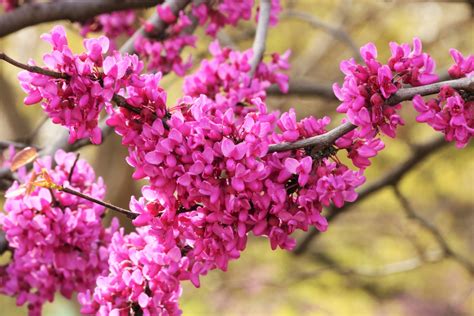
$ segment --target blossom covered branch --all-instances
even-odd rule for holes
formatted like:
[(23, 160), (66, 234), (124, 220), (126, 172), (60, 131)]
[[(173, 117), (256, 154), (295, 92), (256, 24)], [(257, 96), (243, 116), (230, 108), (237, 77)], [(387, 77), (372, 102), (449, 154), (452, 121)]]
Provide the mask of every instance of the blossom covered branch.
[[(402, 88), (385, 101), (385, 105), (393, 106), (398, 104), (403, 101), (412, 100), (417, 95), (425, 96), (438, 93), (440, 92), (442, 88), (447, 86), (459, 90), (463, 90), (473, 94), (474, 92), (474, 77), (443, 81), (418, 87)], [(318, 135), (313, 137), (301, 140), (291, 143), (282, 143), (269, 146), (269, 152), (275, 152), (291, 150), (308, 147), (314, 147), (318, 149), (330, 146), (339, 138), (358, 127), (350, 122), (347, 122), (322, 135)]]
[[(465, 57), (455, 50), (450, 52), (456, 62), (449, 71), (454, 81), (437, 84), (433, 59), (421, 49), (421, 42), (416, 38), (412, 45), (391, 43), (391, 58), (385, 63), (378, 61), (376, 47), (370, 43), (361, 48), (361, 65), (353, 59), (341, 62), (341, 69), (345, 75), (343, 86), (333, 85), (334, 93), (341, 102), (338, 111), (347, 115), (340, 126), (328, 131), (330, 117), (297, 119), (294, 110), (279, 113), (268, 110), (266, 89), (275, 84), (283, 91), (288, 91), (288, 53), (263, 55), (267, 27), (276, 24), (280, 1), (262, 1), (258, 11), (258, 24), (254, 48), (241, 52), (212, 42), (209, 47), (212, 58), (203, 61), (192, 74), (187, 75), (192, 61), (182, 59), (180, 53), (184, 47), (194, 45), (197, 38), (187, 31), (195, 25), (204, 26), (206, 34), (214, 37), (220, 28), (252, 17), (254, 1), (191, 1), (170, 0), (158, 7), (152, 23), (145, 23), (132, 40), (134, 56), (131, 43), (118, 52), (107, 36), (84, 39), (84, 52), (76, 54), (70, 49), (64, 28), (57, 26), (41, 37), (51, 45), (52, 51), (43, 57), (44, 67), (37, 67), (32, 60), (28, 65), (12, 62), (26, 70), (19, 74), (20, 85), (27, 94), (23, 102), (27, 105), (40, 104), (52, 121), (68, 128), (70, 145), (87, 139), (97, 145), (103, 140), (98, 118), (106, 112), (106, 124), (118, 134), (128, 151), (127, 162), (134, 170), (133, 179), (146, 181), (141, 197), (131, 199), (130, 204), (135, 231), (129, 234), (113, 226), (108, 230), (100, 225), (105, 189), (86, 163), (59, 150), (54, 156), (56, 166), (51, 165), (51, 156), (35, 162), (33, 171), (18, 170), (17, 180), (7, 192), (6, 213), (0, 220), (10, 246), (17, 255), (0, 277), (0, 290), (17, 298), (19, 304), (28, 303), (33, 315), (39, 315), (42, 304), (58, 290), (67, 297), (77, 290), (83, 313), (102, 315), (180, 315), (181, 281), (189, 281), (198, 287), (202, 276), (214, 269), (226, 270), (230, 261), (238, 258), (247, 245), (249, 234), (268, 237), (271, 248), (293, 249), (296, 243), (292, 236), (295, 231), (315, 228), (324, 232), (329, 225), (321, 210), (331, 205), (341, 208), (357, 199), (356, 189), (365, 182), (364, 172), (384, 145), (380, 135), (395, 137), (397, 127), (404, 123), (398, 111), (403, 100), (412, 99), (420, 122), (426, 122), (461, 147), (466, 146), (473, 134), (471, 77), (474, 57)], [(160, 85), (161, 75), (172, 72), (184, 77), (181, 98), (172, 106), (167, 105), (167, 92)], [(91, 31), (96, 20), (111, 37), (129, 30), (129, 20), (113, 29), (111, 22), (130, 15), (123, 11), (120, 16), (108, 15), (83, 25)], [(39, 252), (34, 271), (46, 271), (39, 281), (27, 274), (27, 264), (20, 255)], [(75, 263), (90, 257), (90, 273), (84, 276)], [(87, 248), (78, 236), (88, 233), (88, 224), (93, 235), (87, 241), (92, 247)], [(36, 181), (38, 171), (52, 176), (46, 183)], [(41, 283), (47, 292), (32, 292), (33, 285)], [(421, 95), (439, 92), (438, 98), (426, 100)], [(29, 242), (47, 232), (44, 243)], [(353, 161), (351, 166), (340, 161), (341, 154)], [(54, 274), (56, 265), (68, 276)], [(144, 68), (158, 72), (143, 74)], [(45, 150), (57, 149), (56, 143)], [(76, 277), (85, 281), (73, 283)]]

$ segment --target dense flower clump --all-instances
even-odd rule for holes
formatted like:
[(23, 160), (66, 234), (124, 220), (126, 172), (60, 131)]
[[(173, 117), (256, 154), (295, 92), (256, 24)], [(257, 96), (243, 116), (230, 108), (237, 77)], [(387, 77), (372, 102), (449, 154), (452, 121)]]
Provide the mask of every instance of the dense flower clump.
[[(4, 208), (5, 213), (0, 214), (0, 227), (5, 233), (9, 246), (13, 251), (12, 261), (3, 268), (0, 277), (0, 293), (17, 297), (17, 304), (22, 305), (27, 303), (31, 315), (40, 315), (43, 303), (53, 300), (56, 290), (69, 299), (75, 291), (84, 291), (92, 287), (97, 276), (107, 270), (108, 245), (116, 225), (106, 230), (100, 222), (105, 208), (67, 193), (50, 191), (45, 188), (23, 188), (16, 181), (7, 192)], [(96, 179), (94, 171), (86, 161), (80, 159), (75, 163), (76, 155), (58, 150), (54, 158), (57, 167), (51, 168), (51, 157), (45, 157), (35, 163), (34, 168), (29, 178), (45, 169), (56, 184), (68, 186), (101, 200), (105, 194), (105, 187), (101, 178)]]
[(86, 52), (79, 54), (74, 54), (69, 47), (64, 28), (57, 25), (49, 34), (45, 34), (41, 37), (53, 46), (52, 52), (44, 56), (43, 60), (48, 69), (63, 75), (59, 78), (43, 74), (24, 71), (20, 72), (19, 77), (21, 86), (28, 95), (23, 101), (27, 106), (39, 102), (53, 123), (60, 124), (68, 127), (70, 133), (69, 142), (72, 143), (78, 139), (88, 137), (94, 145), (101, 143), (102, 137), (98, 122), (99, 115), (104, 108), (111, 105), (110, 103), (115, 93), (126, 83), (140, 72), (143, 67), (136, 56), (122, 55), (115, 54), (104, 58), (104, 54), (109, 50), (109, 39), (103, 36), (96, 39), (84, 39), (84, 45)]
[(157, 32), (153, 25), (144, 25), (148, 36), (141, 36), (135, 41), (134, 46), (136, 52), (142, 60), (147, 61), (147, 69), (167, 73), (173, 71), (178, 75), (183, 76), (188, 69), (192, 66), (191, 59), (184, 60), (181, 56), (181, 51), (188, 46), (194, 47), (197, 38), (185, 31), (193, 24), (190, 18), (182, 9), (176, 17), (169, 6), (162, 5), (157, 7), (158, 15), (167, 26), (166, 34), (154, 34)]
[[(313, 154), (301, 149), (294, 152), (269, 153), (269, 146), (274, 143), (296, 140), (325, 133), (330, 118), (317, 119), (310, 117), (297, 122), (294, 111), (281, 114), (268, 112), (265, 103), (265, 88), (275, 82), (287, 88), (286, 76), (280, 75), (278, 70), (288, 68), (286, 57), (274, 56), (269, 64), (261, 63), (252, 79), (249, 75), (251, 51), (241, 53), (221, 48), (215, 42), (210, 48), (215, 59), (203, 62), (197, 73), (185, 79), (184, 90), (189, 95), (183, 98), (170, 110), (166, 110), (166, 94), (159, 86), (160, 75), (142, 76), (143, 82), (129, 86), (124, 97), (137, 111), (122, 108), (114, 113), (108, 122), (122, 137), (122, 141), (129, 149), (128, 163), (135, 168), (134, 179), (147, 178), (150, 184), (142, 189), (143, 198), (131, 202), (130, 209), (140, 215), (133, 222), (139, 228), (131, 249), (120, 250), (107, 277), (99, 278), (95, 292), (81, 295), (84, 311), (105, 314), (116, 310), (122, 313), (139, 308), (146, 314), (152, 314), (158, 310), (165, 315), (179, 315), (175, 302), (181, 291), (175, 280), (189, 280), (199, 287), (199, 277), (216, 268), (226, 271), (229, 260), (238, 258), (246, 246), (248, 233), (269, 238), (272, 248), (292, 249), (296, 242), (289, 236), (297, 229), (307, 230), (309, 226), (315, 226), (322, 231), (327, 229), (327, 221), (321, 214), (322, 208), (332, 203), (340, 207), (347, 201), (354, 201), (357, 196), (355, 189), (365, 181), (362, 170), (354, 171), (332, 158), (333, 153)], [(125, 296), (117, 295), (128, 284), (137, 284), (126, 275), (135, 271), (139, 275), (136, 290), (128, 288)], [(160, 273), (170, 284), (157, 283), (155, 273)], [(152, 254), (146, 254), (147, 249), (154, 249)], [(277, 126), (281, 132), (275, 132)]]
[(370, 43), (364, 46), (359, 50), (366, 65), (359, 65), (352, 59), (341, 62), (341, 70), (345, 75), (343, 86), (341, 88), (337, 83), (333, 86), (335, 95), (343, 102), (337, 109), (340, 113), (346, 113), (349, 121), (360, 127), (360, 136), (372, 138), (380, 131), (391, 137), (395, 137), (397, 125), (402, 125), (403, 121), (397, 112), (401, 105), (385, 105), (387, 100), (398, 91), (402, 84), (409, 84), (414, 86), (427, 84), (437, 81), (437, 77), (434, 73), (435, 64), (432, 58), (421, 50), (421, 41), (415, 37), (413, 44), (413, 50), (406, 44), (391, 43), (390, 47), (392, 55), (387, 64), (380, 63), (377, 59), (377, 50), (374, 44)]
[[(464, 98), (460, 92), (448, 86), (443, 86), (437, 98), (425, 100), (419, 95), (413, 97), (413, 104), (417, 112), (421, 113), (417, 116), (417, 121), (426, 123), (434, 129), (443, 133), (447, 141), (455, 141), (457, 147), (461, 148), (465, 147), (474, 135), (474, 100), (471, 98)], [(453, 78), (460, 78), (464, 77), (471, 78), (474, 76), (474, 55), (470, 55), (464, 58), (460, 52), (451, 48), (450, 53), (456, 63), (448, 69), (449, 75)]]
[(103, 32), (104, 35), (110, 39), (114, 39), (121, 35), (131, 35), (135, 32), (134, 25), (136, 20), (136, 16), (135, 11), (131, 10), (123, 10), (125, 11), (120, 11), (103, 14), (97, 16), (92, 19), (87, 21), (83, 24), (82, 24), (80, 32), (82, 36), (86, 36), (89, 32)]
[[(226, 0), (220, 1), (198, 1), (192, 4), (190, 12), (183, 10), (174, 13), (167, 4), (157, 6), (157, 13), (162, 22), (165, 26), (165, 31), (161, 30), (162, 26), (160, 23), (160, 30), (156, 30), (156, 27), (146, 22), (144, 24), (147, 35), (138, 38), (134, 46), (136, 52), (142, 60), (147, 61), (147, 70), (161, 71), (164, 74), (172, 71), (183, 77), (192, 64), (191, 58), (183, 59), (180, 54), (183, 49), (187, 47), (194, 47), (196, 42), (196, 36), (192, 35), (190, 31), (197, 25), (205, 27), (207, 35), (215, 38), (219, 30), (228, 25), (235, 26), (240, 20), (251, 20), (255, 0), (230, 1)], [(275, 25), (278, 20), (278, 15), (281, 10), (280, 0), (271, 0), (271, 10), (270, 25)]]

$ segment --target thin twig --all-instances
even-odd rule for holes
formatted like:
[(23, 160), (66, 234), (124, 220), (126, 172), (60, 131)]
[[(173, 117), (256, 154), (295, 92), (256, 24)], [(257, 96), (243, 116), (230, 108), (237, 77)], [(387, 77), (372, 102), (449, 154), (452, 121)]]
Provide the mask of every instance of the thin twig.
[(103, 206), (107, 208), (125, 215), (129, 218), (131, 219), (135, 219), (139, 214), (133, 212), (129, 210), (125, 209), (122, 208), (101, 200), (95, 198), (88, 195), (84, 194), (69, 187), (61, 187), (60, 190), (67, 193), (83, 198), (96, 204), (102, 205)]
[[(436, 263), (441, 261), (446, 258), (441, 251), (426, 251), (422, 257), (416, 257), (396, 262), (391, 263), (378, 267), (365, 267), (349, 268), (342, 265), (328, 255), (321, 253), (311, 253), (312, 258), (318, 261), (322, 261), (327, 267), (329, 269), (341, 275), (351, 275), (361, 277), (377, 278), (412, 271), (421, 267), (427, 263)], [(313, 273), (309, 273), (303, 276), (306, 278), (312, 277)], [(322, 269), (318, 269), (317, 273), (319, 274)]]
[(71, 168), (69, 172), (68, 178), (68, 182), (71, 183), (73, 174), (78, 161), (80, 157), (80, 153), (78, 153), (77, 152), (76, 157)]
[(290, 10), (283, 11), (282, 18), (286, 17), (291, 18), (295, 18), (306, 22), (310, 24), (314, 28), (318, 28), (330, 34), (335, 38), (349, 46), (355, 55), (359, 55), (359, 50), (357, 46), (350, 36), (342, 28), (334, 26), (321, 20), (314, 16), (310, 14), (296, 10)]
[[(330, 208), (329, 206), (327, 220), (332, 223), (338, 216), (349, 211), (351, 207), (383, 189), (389, 186), (395, 185), (401, 181), (405, 175), (411, 171), (427, 157), (450, 143), (445, 141), (444, 137), (440, 136), (422, 145), (415, 146), (413, 152), (410, 157), (391, 170), (390, 172), (374, 182), (365, 186), (359, 191), (357, 200), (351, 203), (345, 203), (343, 207), (338, 208), (332, 206)], [(309, 249), (312, 242), (320, 233), (316, 228), (312, 227), (302, 240), (298, 242), (296, 247), (293, 253), (296, 255), (301, 255)]]
[(0, 60), (3, 60), (10, 64), (22, 69), (26, 70), (30, 72), (41, 74), (51, 77), (59, 79), (68, 79), (71, 77), (67, 74), (54, 71), (53, 71), (36, 66), (32, 65), (28, 65), (17, 61), (11, 58), (4, 53), (0, 51)]
[(412, 206), (410, 204), (406, 197), (402, 194), (397, 185), (393, 185), (393, 189), (396, 196), (403, 208), (407, 217), (415, 220), (423, 227), (430, 232), (435, 239), (442, 250), (444, 255), (452, 258), (464, 267), (469, 271), (471, 275), (474, 275), (474, 263), (471, 262), (463, 256), (455, 252), (446, 240), (446, 239), (435, 225), (416, 213)]
[(260, 4), (258, 22), (256, 33), (252, 48), (253, 52), (252, 58), (250, 62), (251, 69), (249, 73), (249, 77), (253, 77), (257, 69), (258, 65), (261, 61), (265, 52), (268, 29), (270, 18), (271, 4), (271, 0), (260, 0)]

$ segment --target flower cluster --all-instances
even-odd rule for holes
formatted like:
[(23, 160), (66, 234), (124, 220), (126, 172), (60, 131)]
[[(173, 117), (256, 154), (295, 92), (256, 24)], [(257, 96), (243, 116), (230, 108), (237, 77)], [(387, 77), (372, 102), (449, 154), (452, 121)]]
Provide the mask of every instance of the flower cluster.
[[(200, 25), (206, 25), (206, 33), (214, 38), (218, 31), (227, 25), (235, 26), (240, 20), (250, 20), (252, 16), (252, 11), (255, 1), (253, 0), (241, 0), (237, 1), (231, 0), (222, 0), (217, 2), (214, 6), (212, 4), (204, 3), (193, 5), (192, 12), (194, 16), (198, 19)], [(270, 25), (276, 25), (278, 21), (278, 16), (281, 10), (280, 0), (271, 0)]]
[[(465, 147), (474, 135), (474, 101), (463, 92), (457, 91), (449, 86), (443, 86), (440, 91), (437, 98), (431, 98), (426, 101), (419, 95), (413, 97), (413, 103), (415, 110), (420, 113), (417, 117), (417, 121), (426, 123), (434, 129), (443, 133), (447, 141), (455, 141), (457, 147), (461, 148)], [(470, 55), (465, 58), (459, 51), (451, 48), (450, 53), (455, 63), (448, 70), (449, 75), (453, 78), (459, 78), (466, 77), (471, 78), (474, 74), (474, 55)]]
[(215, 41), (210, 44), (209, 49), (213, 58), (209, 60), (203, 60), (199, 68), (195, 73), (186, 77), (183, 87), (183, 91), (185, 95), (193, 97), (198, 97), (202, 94), (213, 100), (224, 109), (231, 107), (236, 110), (247, 111), (251, 100), (258, 97), (264, 100), (266, 96), (265, 90), (272, 84), (277, 84), (283, 92), (287, 92), (288, 88), (288, 76), (282, 72), (289, 68), (288, 60), (290, 53), (288, 50), (283, 56), (276, 53), (272, 54), (270, 62), (260, 63), (253, 77), (249, 74), (251, 68), (250, 63), (253, 51), (249, 50), (242, 52), (236, 51), (226, 47), (221, 48), (216, 40)]
[[(52, 77), (48, 74), (34, 73), (26, 71), (20, 72), (19, 77), (21, 86), (28, 95), (23, 101), (27, 106), (41, 101), (41, 105), (54, 124), (60, 124), (68, 127), (70, 133), (69, 142), (71, 143), (80, 138), (89, 137), (92, 143), (97, 144), (101, 143), (102, 136), (98, 123), (99, 116), (104, 107), (109, 106), (114, 94), (125, 84), (140, 72), (143, 67), (136, 56), (121, 55), (117, 54), (103, 58), (103, 54), (109, 50), (109, 41), (105, 36), (94, 39), (84, 39), (84, 45), (86, 52), (79, 54), (73, 54), (68, 44), (64, 29), (60, 26), (55, 26), (50, 34), (45, 34), (41, 37), (52, 45), (54, 51), (45, 55), (43, 59), (48, 71), (53, 71), (61, 76)], [(103, 67), (103, 72), (99, 71)]]
[(79, 294), (78, 299), (82, 306), (81, 313), (88, 314), (125, 316), (130, 315), (179, 315), (178, 299), (182, 293), (177, 273), (186, 265), (186, 261), (181, 255), (181, 251), (172, 243), (161, 242), (149, 228), (140, 228), (135, 232), (124, 236), (123, 231), (115, 233), (109, 248), (110, 254), (108, 261), (110, 271), (108, 275), (98, 277), (96, 287), (94, 291), (89, 290)]
[(86, 36), (89, 32), (98, 32), (102, 31), (109, 39), (113, 39), (123, 34), (126, 35), (132, 35), (134, 32), (134, 24), (136, 20), (136, 13), (132, 10), (125, 10), (123, 11), (118, 11), (99, 15), (81, 25), (81, 29), (80, 32), (82, 36)]
[[(175, 14), (168, 5), (161, 5), (157, 6), (157, 13), (161, 20), (166, 26), (165, 31), (158, 34), (154, 25), (145, 23), (145, 29), (147, 32), (147, 36), (139, 38), (135, 43), (135, 51), (143, 60), (147, 61), (147, 69), (167, 73), (172, 71), (182, 77), (192, 65), (191, 59), (183, 60), (180, 54), (183, 49), (188, 46), (195, 46), (196, 37), (188, 32), (193, 23), (191, 19), (194, 19), (199, 25), (206, 26), (206, 33), (214, 38), (220, 29), (227, 25), (231, 25), (235, 26), (240, 20), (250, 20), (254, 3), (254, 0), (231, 1), (227, 0), (223, 0), (215, 3), (210, 2), (192, 3), (191, 12), (187, 14), (184, 9)], [(277, 24), (278, 19), (278, 15), (281, 10), (279, 0), (272, 0), (270, 25)]]
[(419, 95), (415, 96), (413, 100), (413, 104), (416, 110), (420, 113), (417, 117), (417, 121), (426, 123), (434, 129), (443, 133), (447, 141), (455, 141), (457, 147), (461, 148), (465, 147), (474, 135), (474, 101), (470, 100), (464, 100), (462, 96), (455, 90), (448, 86), (444, 86), (441, 90), (437, 98), (426, 101)]
[[(249, 77), (251, 52), (239, 53), (213, 43), (211, 50), (215, 59), (203, 63), (195, 76), (186, 77), (185, 96), (170, 110), (166, 109), (166, 94), (159, 86), (160, 74), (139, 77), (144, 81), (131, 83), (123, 95), (134, 110), (122, 108), (114, 113), (108, 122), (122, 138), (122, 143), (129, 148), (128, 163), (135, 168), (134, 179), (148, 178), (149, 184), (142, 189), (143, 198), (131, 202), (130, 209), (140, 215), (133, 222), (139, 228), (137, 234), (132, 235), (127, 247), (119, 247), (116, 254), (111, 255), (111, 268), (108, 276), (99, 278), (95, 292), (80, 296), (85, 311), (106, 314), (116, 310), (125, 314), (131, 310), (151, 314), (158, 312), (171, 315), (179, 314), (176, 303), (180, 290), (176, 280), (188, 280), (199, 287), (199, 277), (216, 268), (226, 271), (229, 260), (238, 258), (246, 246), (248, 233), (268, 237), (272, 248), (292, 249), (296, 242), (289, 236), (296, 230), (315, 226), (322, 231), (326, 230), (327, 222), (321, 214), (322, 207), (333, 203), (340, 207), (347, 201), (354, 201), (357, 196), (355, 189), (365, 181), (361, 170), (355, 171), (340, 163), (331, 150), (316, 152), (301, 149), (292, 152), (268, 153), (270, 144), (296, 140), (325, 133), (330, 120), (326, 117), (322, 119), (307, 118), (297, 122), (294, 110), (280, 115), (268, 111), (261, 98), (265, 97), (264, 89), (277, 80), (284, 88), (287, 84), (277, 70), (287, 68), (287, 56), (281, 57), (274, 55), (270, 64), (260, 64), (253, 78)], [(170, 285), (160, 283), (159, 279), (170, 280)]]
[(342, 103), (337, 110), (342, 113), (346, 113), (349, 121), (360, 128), (361, 137), (373, 138), (379, 130), (391, 137), (395, 137), (396, 127), (403, 124), (403, 121), (397, 112), (401, 105), (385, 105), (386, 101), (400, 88), (402, 84), (421, 85), (434, 82), (438, 79), (434, 72), (435, 64), (432, 58), (421, 50), (421, 41), (415, 37), (413, 44), (413, 50), (406, 44), (389, 43), (392, 55), (387, 64), (380, 63), (377, 59), (377, 51), (375, 45), (370, 43), (359, 49), (366, 66), (357, 64), (354, 59), (342, 61), (340, 67), (345, 76), (342, 88), (336, 83), (333, 87), (335, 95)]
[(167, 73), (173, 71), (178, 75), (183, 76), (188, 69), (192, 66), (191, 59), (184, 61), (180, 54), (183, 48), (195, 45), (196, 37), (185, 31), (192, 23), (187, 14), (182, 9), (176, 17), (168, 5), (161, 5), (157, 7), (158, 16), (167, 26), (165, 34), (156, 34), (155, 26), (149, 24), (145, 24), (145, 29), (148, 35), (140, 37), (135, 42), (134, 47), (137, 54), (145, 61), (147, 61), (147, 69)]
[[(53, 300), (55, 292), (58, 291), (67, 298), (71, 298), (74, 291), (84, 291), (92, 287), (97, 276), (107, 269), (108, 245), (116, 225), (104, 230), (100, 220), (104, 212), (103, 207), (64, 192), (53, 192), (41, 187), (26, 188), (15, 182), (6, 194), (5, 213), (0, 215), (0, 227), (5, 233), (10, 247), (13, 251), (12, 261), (4, 269), (5, 274), (0, 277), (0, 291), (4, 294), (17, 297), (17, 303), (21, 305), (27, 303), (31, 315), (41, 315), (41, 307), (44, 302)], [(75, 154), (58, 151), (54, 158), (57, 167), (51, 168), (51, 157), (45, 157), (35, 163), (31, 176), (46, 170), (56, 184), (68, 186), (99, 199), (105, 196), (105, 187), (101, 178), (96, 179), (94, 171), (86, 161), (82, 160), (75, 162), (76, 158)]]
[(467, 77), (469, 78), (474, 76), (474, 55), (470, 55), (465, 58), (460, 52), (455, 49), (450, 49), (450, 53), (452, 57), (455, 62), (455, 64), (451, 66), (448, 70), (449, 75), (454, 79), (457, 78)]

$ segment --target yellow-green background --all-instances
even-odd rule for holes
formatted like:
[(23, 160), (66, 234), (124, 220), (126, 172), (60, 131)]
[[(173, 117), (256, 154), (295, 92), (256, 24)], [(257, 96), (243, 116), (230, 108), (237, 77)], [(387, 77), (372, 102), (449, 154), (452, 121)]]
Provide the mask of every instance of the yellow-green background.
[[(406, 272), (373, 277), (361, 276), (350, 271), (383, 271), (392, 264), (417, 259), (422, 252), (436, 252), (440, 249), (434, 238), (422, 226), (407, 218), (391, 189), (385, 189), (359, 204), (330, 224), (329, 230), (314, 241), (307, 254), (298, 257), (289, 252), (271, 250), (267, 241), (260, 238), (250, 238), (248, 247), (240, 259), (231, 263), (228, 272), (214, 271), (203, 277), (200, 290), (185, 282), (181, 305), (185, 315), (297, 316), (302, 315), (381, 315), (474, 315), (474, 280), (463, 266), (451, 258), (423, 264)], [(415, 36), (421, 37), (425, 49), (436, 59), (439, 73), (444, 73), (451, 62), (447, 49), (454, 47), (466, 54), (474, 52), (473, 7), (466, 2), (354, 1), (305, 1), (283, 1), (283, 5), (314, 15), (318, 19), (347, 31), (358, 47), (372, 40), (378, 47), (381, 61), (389, 55), (388, 45), (389, 41), (408, 42)], [(435, 225), (455, 251), (470, 259), (473, 248), (474, 162), (472, 145), (460, 151), (450, 144), (426, 159), (402, 180), (400, 188), (416, 212)], [(329, 84), (343, 79), (338, 68), (340, 60), (354, 56), (350, 48), (322, 30), (312, 28), (306, 23), (285, 17), (278, 26), (270, 30), (267, 52), (292, 50), (291, 79)], [(117, 136), (110, 136), (102, 146), (82, 148), (81, 152), (96, 168), (97, 173), (106, 179), (109, 201), (127, 208), (129, 196), (138, 194), (140, 184), (130, 179), (131, 170), (124, 161), (125, 152)], [(16, 79), (17, 69), (0, 62), (0, 139), (12, 140), (28, 134), (42, 121), (43, 116), (39, 106), (25, 107), (22, 103), (23, 95)], [(381, 177), (409, 156), (411, 144), (428, 141), (438, 135), (431, 128), (414, 122), (415, 114), (408, 102), (403, 111), (407, 124), (399, 130), (397, 140), (385, 139), (386, 148), (374, 161), (373, 165), (367, 172), (368, 183)], [(21, 61), (33, 58), (39, 61), (49, 47), (38, 38), (40, 34), (49, 30), (55, 23), (50, 23), (25, 29), (0, 40), (0, 50)], [(335, 114), (336, 103), (321, 97), (269, 97), (268, 104), (272, 109), (286, 110), (294, 106), (300, 118), (308, 115), (340, 117)], [(78, 305), (57, 295), (54, 303), (45, 305), (44, 315), (78, 315)], [(253, 39), (245, 34), (252, 30), (253, 24), (244, 22), (234, 29), (225, 29), (228, 34), (242, 50), (250, 47)], [(169, 93), (168, 107), (181, 95), (181, 79), (171, 75), (162, 81)], [(0, 315), (26, 315), (26, 307), (16, 307), (14, 299), (0, 296)], [(76, 52), (83, 48), (75, 25), (61, 21), (67, 28), (70, 44)], [(37, 144), (44, 144), (57, 135), (58, 128), (47, 125), (36, 138)], [(196, 59), (207, 54), (208, 38), (201, 38), (196, 50), (186, 50), (185, 54), (192, 52)], [(322, 256), (331, 258), (331, 263), (321, 260)], [(6, 262), (8, 254), (0, 259)], [(130, 227), (123, 218), (124, 226)], [(141, 14), (148, 16), (150, 11)]]

